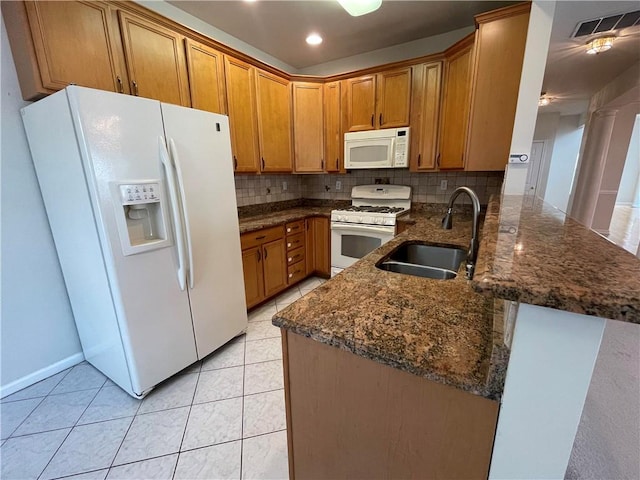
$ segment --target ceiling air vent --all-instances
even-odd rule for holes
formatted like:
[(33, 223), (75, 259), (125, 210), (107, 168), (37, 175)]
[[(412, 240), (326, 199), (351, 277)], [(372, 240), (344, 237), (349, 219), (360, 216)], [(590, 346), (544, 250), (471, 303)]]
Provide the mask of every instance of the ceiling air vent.
[(611, 32), (615, 30), (619, 30), (625, 28), (635, 25), (640, 25), (640, 10), (631, 12), (586, 21), (579, 24), (578, 25), (572, 37), (579, 37), (606, 32)]

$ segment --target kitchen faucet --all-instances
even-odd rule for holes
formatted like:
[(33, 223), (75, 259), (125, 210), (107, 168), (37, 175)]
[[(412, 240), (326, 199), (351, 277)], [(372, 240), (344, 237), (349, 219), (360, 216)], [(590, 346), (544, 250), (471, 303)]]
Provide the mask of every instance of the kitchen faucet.
[(442, 229), (452, 229), (452, 216), (453, 204), (457, 197), (462, 193), (466, 193), (471, 199), (473, 206), (473, 216), (472, 235), (469, 249), (466, 261), (466, 279), (472, 279), (474, 273), (478, 250), (478, 246), (480, 205), (479, 200), (475, 192), (467, 186), (460, 186), (452, 194), (449, 200), (446, 214), (442, 221)]

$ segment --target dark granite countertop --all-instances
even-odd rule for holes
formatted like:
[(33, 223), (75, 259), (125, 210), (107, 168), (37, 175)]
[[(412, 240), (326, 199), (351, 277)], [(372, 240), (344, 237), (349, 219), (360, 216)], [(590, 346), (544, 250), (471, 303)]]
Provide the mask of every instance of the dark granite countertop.
[(323, 216), (330, 219), (331, 207), (300, 206), (262, 214), (242, 217), (239, 220), (240, 233), (242, 234), (262, 229), (285, 224), (294, 221), (303, 219), (310, 216)]
[(413, 212), (401, 220), (411, 225), (409, 229), (344, 271), (278, 313), (273, 318), (273, 324), (296, 333), (413, 374), (492, 399), (499, 399), (502, 392), (508, 354), (502, 344), (502, 335), (499, 328), (493, 329), (493, 300), (474, 292), (464, 275), (464, 264), (456, 279), (441, 281), (383, 271), (375, 267), (376, 262), (404, 241), (413, 240), (455, 244), (467, 249), (471, 231), (470, 216), (454, 215), (454, 229), (447, 231), (440, 227), (442, 213), (433, 212)]
[(640, 259), (582, 225), (554, 207), (538, 199), (520, 196), (493, 197), (488, 208), (482, 233), (478, 260), (472, 285), (475, 290), (493, 297), (599, 317), (635, 323), (640, 323)]

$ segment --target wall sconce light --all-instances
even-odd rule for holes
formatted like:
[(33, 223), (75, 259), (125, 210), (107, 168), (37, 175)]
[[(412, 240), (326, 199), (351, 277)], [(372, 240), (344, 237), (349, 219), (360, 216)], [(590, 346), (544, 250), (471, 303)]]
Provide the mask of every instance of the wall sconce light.
[(376, 10), (381, 6), (382, 0), (338, 0), (338, 3), (352, 16), (359, 16), (367, 14), (372, 12)]
[(539, 99), (538, 106), (540, 107), (549, 105), (552, 99), (551, 98), (551, 97), (546, 96), (546, 94), (547, 93), (543, 92)]
[(612, 36), (602, 37), (596, 38), (592, 40), (587, 43), (587, 54), (595, 54), (603, 52), (608, 50), (612, 48), (613, 42), (616, 37)]

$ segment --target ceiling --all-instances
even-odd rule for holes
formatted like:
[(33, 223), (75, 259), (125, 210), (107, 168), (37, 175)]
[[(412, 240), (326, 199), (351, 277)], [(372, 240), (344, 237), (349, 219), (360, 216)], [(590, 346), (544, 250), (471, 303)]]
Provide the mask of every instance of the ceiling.
[[(452, 31), (474, 25), (474, 15), (518, 2), (510, 1), (391, 1), (385, 0), (376, 12), (353, 18), (334, 0), (315, 0), (297, 1), (259, 0), (254, 2), (238, 1), (208, 1), (174, 0), (169, 2), (178, 8), (298, 69)], [(325, 39), (320, 46), (312, 47), (306, 44), (305, 39), (310, 32), (318, 32)]]
[[(518, 2), (484, 1), (400, 1), (384, 0), (378, 11), (359, 17), (350, 17), (335, 0), (280, 1), (276, 0), (240, 1), (205, 1), (176, 0), (168, 2), (178, 8), (270, 55), (298, 70), (315, 65), (455, 30), (473, 25), (475, 14)], [(572, 39), (571, 36), (579, 22), (599, 17), (638, 10), (638, 1), (575, 1), (559, 0), (556, 5), (551, 41), (542, 90), (554, 99), (550, 105), (541, 108), (540, 112), (559, 112), (563, 114), (578, 114), (586, 111), (590, 97), (634, 63), (640, 61), (640, 27), (633, 27), (617, 32), (618, 38), (610, 51), (595, 55), (585, 55), (585, 43), (588, 38)], [(312, 30), (323, 36), (324, 42), (316, 48), (308, 45), (303, 41)]]
[(639, 10), (640, 4), (636, 1), (557, 1), (549, 51), (542, 90), (553, 99), (550, 105), (541, 108), (539, 112), (559, 112), (566, 115), (584, 113), (587, 109), (590, 97), (635, 63), (640, 62), (640, 25), (615, 32), (617, 37), (611, 50), (595, 55), (586, 55), (585, 43), (597, 35), (578, 38), (570, 38), (579, 23), (596, 18)]

